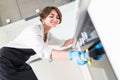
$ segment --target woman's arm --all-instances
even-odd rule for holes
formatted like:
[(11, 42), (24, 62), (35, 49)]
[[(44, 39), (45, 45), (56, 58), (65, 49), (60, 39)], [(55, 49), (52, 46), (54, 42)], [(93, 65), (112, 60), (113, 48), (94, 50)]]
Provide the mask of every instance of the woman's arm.
[(70, 53), (66, 50), (56, 50), (54, 49), (52, 50), (51, 59), (57, 59), (55, 58), (59, 59), (63, 59), (68, 58), (69, 54)]
[[(52, 58), (54, 59), (55, 58), (63, 58), (61, 59), (66, 58), (70, 57), (69, 56), (69, 51), (67, 50), (60, 50), (52, 49), (52, 50), (51, 54), (52, 52), (51, 57)], [(72, 44), (73, 40), (72, 38), (67, 40), (66, 40), (63, 46), (66, 47), (71, 44)]]
[[(73, 61), (78, 65), (82, 65), (87, 64), (87, 61), (82, 59), (82, 54), (85, 55), (86, 55), (86, 52), (84, 52), (76, 50), (62, 51), (64, 50), (53, 50), (55, 49), (52, 50), (51, 59), (53, 58), (53, 59), (57, 58), (58, 59), (68, 59)], [(88, 58), (83, 57), (86, 59)]]

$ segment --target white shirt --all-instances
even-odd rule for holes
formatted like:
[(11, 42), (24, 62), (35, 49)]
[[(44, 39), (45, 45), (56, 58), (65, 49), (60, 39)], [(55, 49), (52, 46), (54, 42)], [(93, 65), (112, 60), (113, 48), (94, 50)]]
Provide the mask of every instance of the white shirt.
[(32, 49), (37, 53), (39, 57), (43, 59), (47, 59), (50, 60), (50, 58), (51, 52), (53, 48), (47, 45), (53, 45), (57, 46), (55, 45), (63, 46), (63, 45), (65, 41), (66, 40), (60, 40), (54, 37), (50, 32), (48, 33), (46, 42), (44, 42), (43, 36), (44, 38), (43, 32), (44, 34), (43, 26), (37, 25), (35, 26), (31, 26), (24, 29), (16, 39), (10, 42), (6, 45), (4, 46), (8, 47), (21, 48), (25, 48)]

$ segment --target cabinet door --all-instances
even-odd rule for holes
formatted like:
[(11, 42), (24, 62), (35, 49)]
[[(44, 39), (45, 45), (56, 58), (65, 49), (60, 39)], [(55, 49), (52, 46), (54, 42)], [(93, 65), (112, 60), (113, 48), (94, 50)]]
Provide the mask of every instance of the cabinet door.
[[(90, 17), (88, 10), (87, 12), (88, 5), (90, 1), (91, 0), (80, 0), (78, 3), (78, 8), (77, 12), (76, 25), (77, 25), (76, 30), (74, 37), (73, 45), (72, 47), (76, 49), (81, 49), (79, 50), (85, 51), (85, 50), (90, 48), (95, 42), (98, 38), (99, 39), (101, 43), (102, 43), (100, 38), (97, 32), (93, 22), (92, 21), (91, 15)], [(81, 70), (84, 76), (85, 80), (117, 80), (117, 78), (112, 67), (107, 55), (108, 53), (105, 52), (100, 60), (96, 60), (92, 58), (91, 57), (92, 61), (92, 65), (83, 65), (83, 67), (80, 67)], [(84, 32), (89, 34), (87, 34), (88, 38), (87, 36), (88, 39), (84, 38), (87, 37), (81, 34)], [(89, 36), (90, 34), (90, 38)]]

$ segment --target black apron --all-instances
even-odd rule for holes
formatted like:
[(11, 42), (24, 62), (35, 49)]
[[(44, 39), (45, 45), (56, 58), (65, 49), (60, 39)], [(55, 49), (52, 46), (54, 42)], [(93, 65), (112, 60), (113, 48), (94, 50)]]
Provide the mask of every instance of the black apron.
[(31, 49), (22, 49), (16, 48), (4, 47), (0, 49), (0, 80), (38, 80), (33, 71), (31, 67), (26, 63), (25, 63), (30, 57), (31, 56), (35, 54), (35, 52)]

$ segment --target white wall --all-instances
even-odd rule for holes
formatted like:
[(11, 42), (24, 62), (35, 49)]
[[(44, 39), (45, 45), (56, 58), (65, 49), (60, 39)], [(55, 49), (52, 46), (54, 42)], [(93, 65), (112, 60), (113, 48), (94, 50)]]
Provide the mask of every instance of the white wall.
[(33, 68), (33, 69), (35, 72), (39, 80), (84, 80), (83, 76), (82, 72), (81, 74), (80, 66), (76, 65), (71, 61), (67, 59), (57, 59), (53, 60), (53, 62), (50, 62), (50, 63), (46, 61), (37, 61), (33, 63), (31, 63), (31, 65)]

